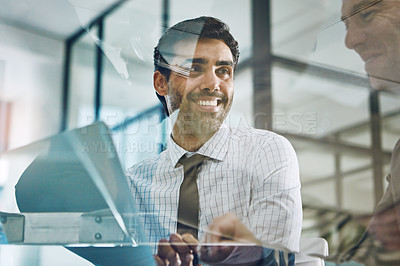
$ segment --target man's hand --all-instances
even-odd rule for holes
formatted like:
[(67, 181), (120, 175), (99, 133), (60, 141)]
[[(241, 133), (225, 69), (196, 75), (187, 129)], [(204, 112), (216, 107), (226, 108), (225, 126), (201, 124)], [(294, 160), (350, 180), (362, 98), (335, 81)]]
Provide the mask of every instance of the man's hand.
[(182, 236), (178, 234), (171, 234), (169, 241), (165, 239), (160, 240), (158, 246), (158, 252), (155, 256), (155, 260), (158, 266), (173, 266), (177, 265), (188, 266), (194, 266), (194, 255), (197, 251), (198, 240), (190, 234), (183, 234)]
[[(217, 245), (202, 246), (200, 249), (200, 259), (207, 263), (218, 263), (244, 265), (256, 265), (262, 257), (262, 250), (261, 243), (234, 214), (226, 214), (226, 215), (216, 218), (210, 226), (208, 232), (206, 232), (204, 242), (215, 244)], [(235, 243), (240, 243), (236, 245)]]
[(400, 216), (400, 205), (398, 204), (393, 207), (380, 213), (373, 216), (371, 222), (369, 229), (370, 233), (383, 244), (384, 247), (390, 251), (400, 250), (400, 224), (398, 219)]

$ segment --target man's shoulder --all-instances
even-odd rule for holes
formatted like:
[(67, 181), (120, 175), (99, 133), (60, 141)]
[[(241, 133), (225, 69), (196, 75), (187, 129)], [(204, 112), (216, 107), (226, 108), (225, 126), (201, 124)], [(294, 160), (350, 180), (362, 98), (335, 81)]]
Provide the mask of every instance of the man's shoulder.
[(166, 161), (167, 159), (166, 151), (164, 151), (158, 155), (154, 157), (148, 158), (141, 161), (126, 169), (126, 175), (131, 175), (135, 173), (137, 173), (136, 174), (150, 171), (156, 168), (160, 164)]
[(276, 133), (267, 130), (252, 128), (254, 127), (236, 128), (231, 127), (229, 128), (231, 135), (232, 139), (240, 140), (243, 141), (247, 141), (258, 145), (263, 144), (268, 144), (272, 142), (276, 142), (280, 143), (287, 144), (289, 143), (287, 139), (284, 137)]

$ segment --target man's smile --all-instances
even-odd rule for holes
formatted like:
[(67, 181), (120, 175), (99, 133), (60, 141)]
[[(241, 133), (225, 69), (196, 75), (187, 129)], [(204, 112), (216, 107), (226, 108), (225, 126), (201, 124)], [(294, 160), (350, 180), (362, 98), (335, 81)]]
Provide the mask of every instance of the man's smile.
[(217, 100), (213, 100), (209, 101), (200, 100), (199, 102), (198, 100), (198, 104), (202, 106), (217, 106), (218, 102)]
[(202, 93), (194, 95), (188, 95), (188, 100), (196, 104), (198, 110), (205, 112), (217, 112), (223, 109), (224, 104), (227, 100), (225, 96), (223, 95), (219, 96), (215, 96), (205, 95)]
[(196, 101), (195, 102), (199, 110), (201, 111), (210, 112), (217, 112), (221, 109), (221, 105), (222, 101), (218, 99), (200, 99)]

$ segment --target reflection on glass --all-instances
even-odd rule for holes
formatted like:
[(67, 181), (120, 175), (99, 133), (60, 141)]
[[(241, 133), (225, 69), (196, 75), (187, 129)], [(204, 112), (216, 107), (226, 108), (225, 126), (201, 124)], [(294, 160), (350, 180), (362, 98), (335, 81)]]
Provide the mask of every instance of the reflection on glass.
[[(176, 121), (186, 130), (207, 120), (193, 119), (187, 110), (180, 108), (180, 102), (166, 93), (161, 98), (172, 104), (169, 109), (176, 112), (166, 120), (153, 88), (153, 50), (162, 34), (169, 26), (188, 18), (209, 15), (219, 18), (230, 26), (232, 34), (239, 42), (241, 55), (234, 81), (235, 99), (226, 121), (229, 127), (251, 126), (257, 118), (253, 113), (254, 103), (252, 67), (253, 27), (253, 1), (181, 1), (177, 0), (125, 1), (110, 13), (103, 11), (113, 3), (106, 1), (88, 1), (72, 0), (67, 3), (75, 10), (75, 14), (85, 33), (72, 48), (71, 78), (68, 103), (68, 129), (93, 123), (94, 116), (96, 61), (95, 56), (97, 48), (101, 48), (103, 59), (100, 117), (112, 131), (113, 146), (111, 160), (103, 153), (96, 158), (82, 155), (72, 143), (81, 143), (79, 139), (51, 138), (0, 156), (0, 209), (8, 220), (3, 222), (3, 230), (8, 230), (9, 222), (20, 223), (22, 211), (28, 223), (42, 225), (36, 212), (45, 213), (48, 221), (70, 218), (75, 230), (81, 225), (89, 228), (82, 239), (64, 238), (60, 243), (112, 244), (129, 242), (125, 238), (133, 237), (131, 227), (142, 225), (156, 237), (138, 243), (156, 250), (158, 241), (176, 231), (177, 210), (169, 207), (177, 204), (180, 180), (171, 178), (184, 175), (185, 167), (178, 164), (170, 173), (148, 163), (165, 149)], [(273, 131), (286, 137), (293, 145), (298, 158), (303, 201), (304, 220), (301, 238), (325, 238), (329, 243), (330, 256), (326, 260), (332, 263), (349, 261), (373, 265), (399, 265), (398, 244), (400, 236), (398, 223), (399, 181), (398, 165), (399, 113), (399, 31), (397, 25), (400, 10), (397, 1), (381, 0), (306, 1), (278, 0), (270, 3), (272, 49), (270, 60), (272, 73), (265, 73), (264, 78), (272, 77), (272, 102), (258, 103), (273, 106)], [(232, 172), (215, 186), (205, 183), (199, 189), (221, 187), (232, 178), (226, 199), (216, 190), (203, 199), (199, 235), (207, 235), (208, 226), (218, 215), (232, 210), (237, 213), (243, 208), (235, 207), (241, 195), (247, 195), (246, 189), (257, 188), (261, 191), (264, 183), (248, 181), (262, 163), (239, 149), (229, 153), (235, 163), (227, 163), (224, 167)], [(42, 65), (34, 54), (37, 49), (30, 41), (35, 32), (26, 38), (19, 35), (14, 38), (24, 40), (24, 47), (6, 49), (15, 43), (8, 37), (0, 41), (2, 51), (17, 51), (29, 55), (22, 60), (25, 71), (6, 58), (0, 81), (0, 98), (14, 90), (19, 83), (9, 78), (24, 76), (24, 81), (33, 84), (28, 76), (46, 71), (29, 70)], [(180, 83), (182, 90), (193, 84), (199, 61), (191, 60), (205, 42), (194, 41), (177, 50), (173, 45), (163, 54), (166, 60), (159, 65), (177, 74), (174, 85)], [(141, 209), (128, 215), (118, 208), (122, 194), (114, 193), (116, 185), (105, 182), (101, 175), (114, 176), (112, 162), (118, 153), (124, 169), (128, 168), (129, 199), (135, 198), (134, 206)], [(248, 229), (256, 235), (257, 239), (250, 238), (253, 244), (266, 235), (252, 219), (250, 212), (244, 211), (239, 220)], [(211, 160), (199, 167), (199, 179), (208, 182), (219, 180), (214, 171), (216, 163)], [(21, 113), (12, 104), (10, 133), (14, 139), (24, 131), (13, 122)], [(103, 15), (104, 40), (98, 34), (98, 23), (89, 29), (88, 24), (94, 17)], [(225, 100), (219, 93), (218, 99), (201, 99), (201, 108), (212, 108)], [(49, 121), (45, 111), (26, 119), (36, 126), (38, 121)], [(159, 183), (153, 181), (160, 172), (172, 174)], [(97, 226), (110, 225), (109, 235), (97, 231)], [(258, 201), (257, 193), (250, 193), (248, 206)], [(213, 245), (204, 245), (203, 256), (213, 249)], [(234, 171), (242, 164), (254, 170)], [(40, 123), (35, 130), (49, 134)], [(218, 151), (217, 142), (210, 146), (209, 151)], [(156, 191), (160, 188), (170, 187), (172, 192)], [(18, 236), (6, 239), (10, 243), (19, 240)], [(155, 208), (164, 200), (167, 208)], [(385, 235), (380, 228), (394, 229)], [(109, 150), (108, 145), (91, 147)], [(261, 206), (252, 212), (257, 213), (266, 209)], [(266, 163), (273, 156), (266, 152)], [(39, 235), (29, 235), (25, 240), (33, 239)], [(7, 30), (13, 23), (0, 26)], [(383, 223), (387, 217), (391, 224)], [(239, 179), (238, 174), (249, 179)], [(43, 81), (48, 78), (34, 77)], [(142, 174), (153, 171), (157, 174)], [(116, 257), (110, 252), (107, 256)]]
[[(341, 262), (353, 260), (370, 265), (397, 265), (400, 261), (396, 246), (399, 239), (396, 209), (398, 191), (397, 182), (397, 148), (395, 148), (389, 168), (392, 150), (398, 140), (400, 131), (396, 127), (398, 112), (398, 68), (399, 64), (397, 19), (400, 8), (395, 1), (374, 1), (346, 0), (334, 3), (312, 1), (306, 4), (288, 0), (273, 2), (272, 20), (273, 52), (277, 59), (274, 86), (276, 123), (274, 129), (287, 134), (299, 156), (304, 199), (305, 223), (302, 235), (311, 233), (325, 237), (329, 241), (330, 256), (327, 260)], [(312, 135), (305, 134), (301, 129), (306, 127), (307, 121), (293, 110), (314, 110), (316, 117), (316, 132)], [(337, 220), (328, 218), (326, 225), (331, 234), (321, 234), (320, 228), (306, 225), (323, 224), (325, 217), (324, 211), (343, 219)], [(390, 239), (382, 231), (385, 217), (393, 222), (386, 227), (393, 228)], [(389, 185), (378, 208), (373, 207), (380, 201), (387, 183), (382, 187), (387, 172)], [(315, 216), (307, 214), (317, 207), (320, 214)], [(289, 58), (285, 65), (281, 58)], [(375, 89), (388, 91), (375, 93)], [(287, 5), (295, 7), (288, 10)]]
[[(13, 170), (5, 179), (0, 208), (1, 223), (9, 244), (62, 244), (75, 253), (94, 262), (103, 258), (109, 247), (122, 246), (126, 248), (121, 250), (121, 261), (133, 258), (153, 263), (150, 248), (145, 246), (136, 248), (139, 243), (147, 243), (146, 237), (141, 224), (141, 218), (134, 205), (127, 184), (126, 179), (118, 159), (109, 131), (103, 123), (98, 123), (91, 126), (70, 131), (30, 145), (2, 154), (1, 160), (9, 160)], [(92, 248), (96, 246), (105, 248), (101, 250)], [(117, 263), (115, 258), (109, 263)], [(6, 241), (2, 233), (3, 244)]]
[[(67, 116), (69, 129), (80, 127), (93, 123), (95, 117), (94, 113), (95, 89), (95, 63), (96, 45), (90, 37), (89, 35), (84, 35), (76, 42), (72, 49), (72, 53), (70, 71), (71, 75), (70, 79), (70, 83), (68, 112)], [(93, 35), (97, 30), (97, 27), (93, 27), (90, 31)]]
[[(293, 265), (294, 252), (298, 251), (302, 215), (297, 160), (291, 145), (283, 138), (269, 132), (250, 129), (237, 129), (222, 125), (229, 112), (233, 99), (235, 69), (239, 55), (238, 44), (223, 22), (212, 17), (199, 17), (179, 22), (167, 30), (156, 46), (154, 56), (154, 89), (172, 123), (172, 132), (166, 150), (156, 157), (137, 163), (126, 171), (131, 182), (140, 212), (153, 212), (159, 215), (144, 222), (151, 242), (160, 242), (155, 259), (163, 262), (185, 258), (196, 261), (196, 253), (204, 262), (228, 264), (235, 261), (240, 264), (277, 261), (281, 264)], [(277, 252), (271, 249), (280, 249), (285, 252)], [(196, 247), (200, 244), (200, 252)], [(228, 224), (233, 226), (225, 228)]]

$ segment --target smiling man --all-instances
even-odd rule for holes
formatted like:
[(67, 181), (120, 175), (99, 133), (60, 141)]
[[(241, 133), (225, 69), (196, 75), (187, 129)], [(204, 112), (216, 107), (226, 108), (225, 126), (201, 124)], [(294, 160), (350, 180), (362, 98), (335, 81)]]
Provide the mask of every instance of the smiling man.
[[(180, 146), (189, 151), (197, 151), (207, 140), (211, 138), (220, 127), (230, 110), (233, 99), (233, 87), (234, 61), (232, 53), (229, 47), (221, 40), (216, 39), (204, 38), (197, 40), (192, 37), (186, 40), (182, 40), (174, 45), (174, 49), (181, 54), (173, 58), (170, 64), (174, 67), (183, 70), (179, 73), (171, 72), (168, 78), (158, 70), (154, 74), (154, 87), (159, 95), (167, 98), (170, 105), (169, 112), (179, 111), (177, 123), (173, 128), (172, 136), (175, 142)], [(188, 73), (181, 73), (186, 70)], [(195, 51), (191, 50), (195, 47)]]
[(399, 0), (344, 0), (342, 7), (342, 19), (346, 26), (347, 31), (345, 43), (348, 48), (356, 51), (365, 63), (365, 69), (369, 76), (372, 87), (385, 90), (399, 90), (400, 74), (400, 51), (399, 47), (400, 41), (400, 18), (399, 20), (400, 9)]
[[(140, 163), (127, 170), (127, 174), (132, 184), (132, 191), (144, 216), (144, 224), (151, 242), (160, 242), (156, 260), (161, 265), (175, 264), (192, 265), (196, 249), (197, 239), (202, 239), (215, 218), (227, 214), (234, 220), (238, 220), (259, 240), (256, 244), (260, 243), (293, 252), (298, 251), (302, 220), (302, 211), (298, 165), (295, 153), (289, 142), (280, 136), (271, 132), (249, 128), (229, 128), (223, 124), (232, 105), (234, 93), (234, 75), (239, 56), (238, 42), (232, 37), (226, 24), (212, 17), (202, 17), (178, 23), (166, 31), (159, 41), (154, 53), (154, 88), (167, 113), (174, 122), (167, 149), (157, 157)], [(252, 249), (242, 258), (228, 247), (216, 257), (220, 259), (245, 265), (259, 263), (264, 258), (260, 249)]]
[[(343, 0), (342, 11), (342, 19), (346, 26), (347, 31), (345, 43), (348, 48), (356, 51), (365, 63), (365, 69), (368, 75), (372, 87), (379, 90), (385, 90), (396, 93), (400, 92), (400, 1), (396, 0)], [(388, 186), (386, 192), (376, 207), (368, 229), (358, 244), (353, 247), (341, 260), (356, 260), (367, 265), (400, 265), (400, 166), (400, 139), (396, 145), (393, 152), (390, 167), (390, 172), (387, 176)]]

